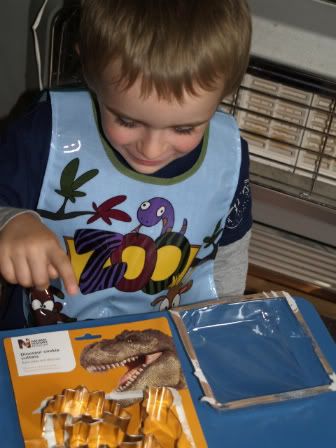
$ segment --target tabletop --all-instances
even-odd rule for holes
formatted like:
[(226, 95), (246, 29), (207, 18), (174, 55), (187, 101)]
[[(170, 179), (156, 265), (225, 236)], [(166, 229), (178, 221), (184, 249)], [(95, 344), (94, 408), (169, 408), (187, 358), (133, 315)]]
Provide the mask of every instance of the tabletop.
[[(193, 373), (193, 368), (178, 334), (169, 312), (154, 313), (115, 318), (96, 320), (53, 326), (7, 331), (0, 332), (1, 340), (9, 337), (78, 328), (91, 327), (144, 320), (165, 316), (168, 319), (191, 395), (209, 447), (217, 448), (222, 446), (236, 448), (256, 447), (261, 448), (281, 448), (285, 446), (299, 448), (312, 448), (318, 446), (334, 446), (336, 437), (335, 425), (336, 421), (336, 393), (331, 391), (310, 397), (284, 401), (236, 410), (216, 410), (206, 403), (199, 401), (202, 394), (199, 382)], [(0, 346), (0, 422), (1, 448), (20, 448), (24, 446), (21, 434), (12, 387), (2, 340)], [(295, 297), (296, 302), (304, 318), (331, 367), (336, 371), (336, 346), (314, 307), (303, 298)]]

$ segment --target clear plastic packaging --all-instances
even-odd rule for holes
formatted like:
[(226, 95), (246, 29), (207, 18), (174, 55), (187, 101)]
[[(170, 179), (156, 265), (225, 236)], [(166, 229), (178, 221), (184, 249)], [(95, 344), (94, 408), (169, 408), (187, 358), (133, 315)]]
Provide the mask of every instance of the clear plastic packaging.
[(204, 399), (217, 408), (234, 408), (309, 395), (332, 389), (335, 384), (335, 374), (321, 353), (293, 299), (289, 294), (285, 293), (282, 297), (262, 298), (249, 298), (236, 302), (230, 303), (219, 301), (200, 307), (185, 307), (178, 311), (171, 311), (194, 367), (195, 374), (201, 382), (205, 395)]

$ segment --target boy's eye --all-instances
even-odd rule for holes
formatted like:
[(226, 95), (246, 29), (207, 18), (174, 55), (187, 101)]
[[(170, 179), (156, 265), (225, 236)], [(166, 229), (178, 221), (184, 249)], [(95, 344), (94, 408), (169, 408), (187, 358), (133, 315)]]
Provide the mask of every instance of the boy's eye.
[(175, 127), (174, 130), (177, 134), (182, 134), (187, 135), (191, 134), (194, 130), (194, 127)]
[(136, 123), (132, 120), (125, 118), (117, 116), (116, 119), (117, 123), (122, 126), (129, 128), (134, 128), (136, 125)]

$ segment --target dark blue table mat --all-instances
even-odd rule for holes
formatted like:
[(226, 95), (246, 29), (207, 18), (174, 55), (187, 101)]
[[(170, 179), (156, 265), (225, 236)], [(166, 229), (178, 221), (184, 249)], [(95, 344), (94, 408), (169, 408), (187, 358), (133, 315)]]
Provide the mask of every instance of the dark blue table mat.
[[(202, 393), (198, 380), (193, 374), (193, 369), (178, 335), (177, 331), (170, 319), (169, 313), (165, 312), (94, 321), (88, 321), (57, 326), (57, 330), (79, 328), (148, 319), (165, 316), (170, 320), (172, 332), (182, 365), (209, 448), (285, 448), (310, 448), (335, 446), (336, 436), (336, 392), (325, 393), (311, 397), (252, 407), (238, 410), (222, 411), (216, 410), (206, 403), (200, 402)], [(0, 420), (1, 448), (23, 448), (23, 443), (16, 408), (14, 394), (12, 388), (4, 348), (1, 342), (0, 351)], [(302, 298), (295, 298), (298, 306), (332, 368), (336, 371), (336, 346), (313, 306)], [(55, 331), (55, 326), (27, 329), (4, 332), (0, 332), (0, 338), (51, 331)]]

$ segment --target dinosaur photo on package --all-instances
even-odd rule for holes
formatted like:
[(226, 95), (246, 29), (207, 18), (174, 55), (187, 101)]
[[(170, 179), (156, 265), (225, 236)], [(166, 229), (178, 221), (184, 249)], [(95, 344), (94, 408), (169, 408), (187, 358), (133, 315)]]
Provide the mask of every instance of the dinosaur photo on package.
[(126, 330), (115, 337), (111, 339), (106, 339), (87, 345), (80, 354), (80, 365), (91, 373), (106, 372), (107, 370), (124, 367), (128, 369), (126, 373), (122, 375), (114, 392), (120, 392), (142, 390), (146, 387), (157, 387), (166, 386), (181, 389), (187, 386), (182, 371), (181, 365), (174, 345), (173, 338), (158, 330), (152, 329), (147, 329), (142, 331), (135, 330), (131, 331)]

